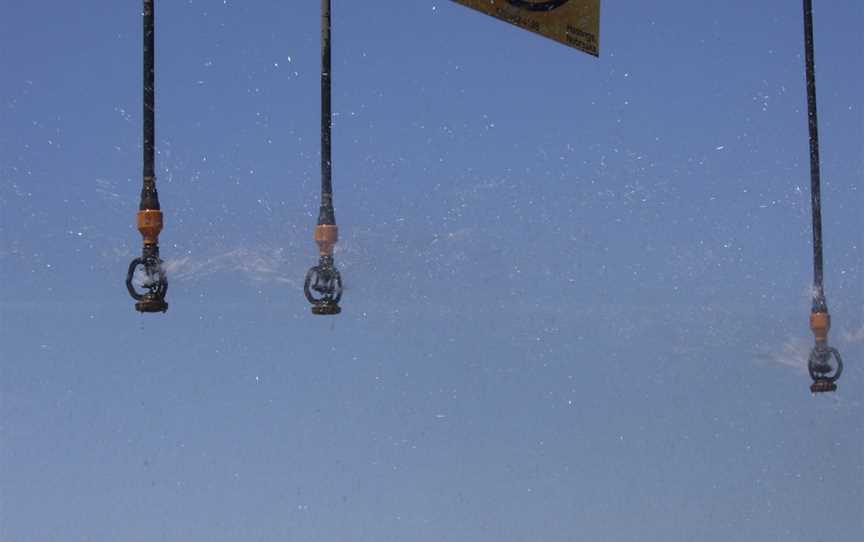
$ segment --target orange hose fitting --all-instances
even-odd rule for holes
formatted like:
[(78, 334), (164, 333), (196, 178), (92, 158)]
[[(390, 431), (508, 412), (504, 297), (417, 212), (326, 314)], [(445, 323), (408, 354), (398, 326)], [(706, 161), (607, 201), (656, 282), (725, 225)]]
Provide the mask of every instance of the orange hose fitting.
[(813, 312), (810, 316), (810, 327), (814, 335), (817, 342), (827, 342), (827, 338), (830, 327), (830, 314), (823, 312)]
[(138, 212), (137, 217), (137, 227), (143, 238), (145, 244), (158, 244), (158, 237), (163, 227), (163, 216), (161, 210), (143, 210)]
[(314, 231), (314, 239), (319, 247), (320, 256), (332, 256), (334, 248), (338, 240), (338, 227), (335, 225), (328, 225), (317, 225)]

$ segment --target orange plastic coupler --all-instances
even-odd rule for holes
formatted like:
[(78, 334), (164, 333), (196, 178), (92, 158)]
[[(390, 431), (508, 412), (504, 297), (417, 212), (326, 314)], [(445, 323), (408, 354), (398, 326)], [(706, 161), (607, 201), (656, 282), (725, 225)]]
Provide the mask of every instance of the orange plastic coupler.
[(159, 235), (163, 228), (163, 216), (161, 210), (146, 209), (138, 211), (137, 216), (137, 227), (142, 236), (145, 245), (157, 245)]
[(812, 312), (810, 316), (810, 327), (817, 343), (826, 343), (830, 326), (830, 315), (826, 312)]
[(314, 231), (314, 241), (318, 244), (320, 256), (332, 256), (333, 254), (334, 248), (338, 240), (338, 227), (335, 225), (326, 224), (322, 225), (317, 225)]

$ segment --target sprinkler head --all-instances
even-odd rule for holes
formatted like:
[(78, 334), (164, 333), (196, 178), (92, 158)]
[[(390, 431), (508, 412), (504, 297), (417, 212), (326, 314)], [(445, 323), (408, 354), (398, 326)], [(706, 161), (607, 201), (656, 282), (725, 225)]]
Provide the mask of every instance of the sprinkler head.
[(836, 391), (837, 387), (836, 383), (843, 371), (843, 364), (841, 356), (837, 350), (823, 343), (818, 342), (813, 349), (808, 360), (808, 371), (814, 383), (810, 386), (811, 393), (819, 393)]
[(304, 283), (304, 294), (312, 306), (311, 310), (314, 315), (335, 315), (340, 313), (341, 309), (338, 304), (342, 295), (342, 283), (341, 276), (334, 264), (332, 256), (320, 256), (319, 265), (308, 270)]
[(136, 301), (135, 308), (138, 312), (147, 313), (167, 312), (168, 305), (165, 301), (168, 285), (167, 278), (156, 248), (145, 246), (145, 254), (131, 261), (127, 272), (126, 287), (131, 297)]

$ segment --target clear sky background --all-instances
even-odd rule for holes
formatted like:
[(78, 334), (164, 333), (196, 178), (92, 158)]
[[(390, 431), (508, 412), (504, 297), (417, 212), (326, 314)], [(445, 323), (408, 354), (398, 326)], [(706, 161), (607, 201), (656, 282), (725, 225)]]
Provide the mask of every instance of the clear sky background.
[(347, 285), (340, 317), (313, 317), (301, 292), (303, 273), (318, 260), (311, 233), (317, 216), (319, 181), (319, 1), (209, 0), (157, 2), (157, 172), (166, 225), (160, 241), (170, 274), (167, 315), (138, 315), (123, 286), (126, 267), (142, 245), (134, 226), (141, 181), (141, 23), (139, 2), (84, 2), (3, 2), (0, 37), (0, 539), (6, 542), (451, 541), (852, 541), (864, 534), (864, 69), (864, 7), (856, 0), (815, 1), (816, 64), (823, 163), (826, 288), (834, 325), (830, 336), (848, 365), (835, 395), (811, 396), (804, 363), (813, 339), (807, 326), (812, 273), (801, 2), (603, 2), (599, 60), (443, 0), (376, 2), (334, 0), (334, 190), (341, 240), (336, 257)]

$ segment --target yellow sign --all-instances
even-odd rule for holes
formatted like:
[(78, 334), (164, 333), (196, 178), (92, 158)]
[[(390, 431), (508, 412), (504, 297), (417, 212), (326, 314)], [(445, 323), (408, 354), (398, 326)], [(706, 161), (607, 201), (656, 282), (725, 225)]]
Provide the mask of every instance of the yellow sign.
[(600, 0), (452, 0), (458, 3), (583, 51), (599, 57), (599, 22)]

